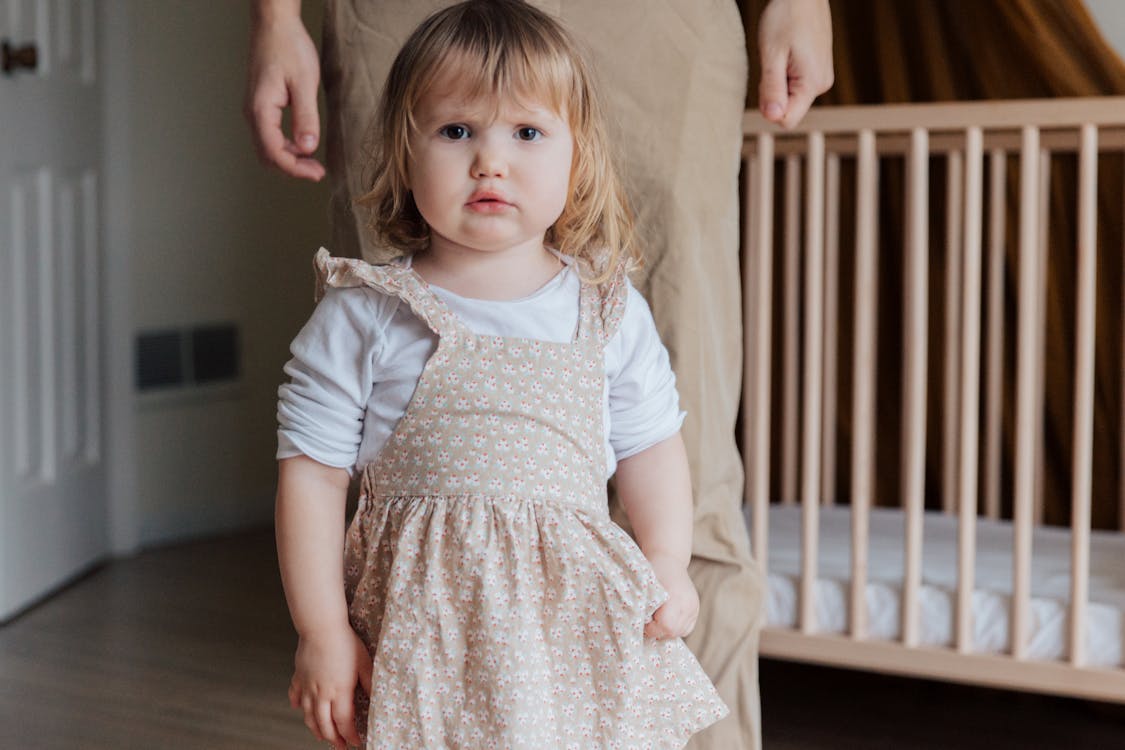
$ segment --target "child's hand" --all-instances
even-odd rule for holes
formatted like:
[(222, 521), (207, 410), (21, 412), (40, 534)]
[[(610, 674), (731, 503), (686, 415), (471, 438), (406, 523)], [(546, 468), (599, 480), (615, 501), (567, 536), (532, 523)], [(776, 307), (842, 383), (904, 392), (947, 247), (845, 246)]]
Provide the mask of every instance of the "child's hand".
[(699, 606), (698, 594), (688, 574), (687, 568), (681, 561), (669, 556), (658, 555), (648, 558), (659, 581), (670, 596), (655, 613), (652, 620), (644, 626), (644, 636), (661, 639), (687, 636), (694, 627), (698, 616)]
[(295, 670), (289, 689), (289, 697), (292, 707), (303, 711), (305, 724), (318, 740), (329, 742), (339, 750), (345, 750), (348, 745), (360, 746), (361, 741), (355, 726), (354, 693), (358, 682), (370, 696), (372, 673), (372, 661), (364, 644), (349, 626), (299, 639), (295, 660)]

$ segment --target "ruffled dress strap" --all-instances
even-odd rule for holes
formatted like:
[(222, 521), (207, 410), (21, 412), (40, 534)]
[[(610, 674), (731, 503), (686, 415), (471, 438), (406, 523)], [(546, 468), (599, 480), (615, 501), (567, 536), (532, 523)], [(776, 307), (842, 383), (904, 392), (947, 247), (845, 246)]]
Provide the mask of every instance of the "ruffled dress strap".
[(578, 341), (590, 341), (603, 349), (616, 333), (623, 319), (628, 293), (627, 272), (625, 263), (620, 263), (604, 281), (594, 284), (584, 280), (596, 275), (586, 261), (577, 261), (577, 268), (582, 279)]
[(444, 338), (471, 335), (462, 321), (437, 297), (420, 276), (410, 268), (395, 262), (374, 265), (358, 259), (334, 257), (323, 247), (316, 252), (314, 259), (314, 269), (316, 273), (316, 285), (315, 298), (318, 302), (329, 288), (369, 287), (406, 302), (414, 314), (439, 336)]

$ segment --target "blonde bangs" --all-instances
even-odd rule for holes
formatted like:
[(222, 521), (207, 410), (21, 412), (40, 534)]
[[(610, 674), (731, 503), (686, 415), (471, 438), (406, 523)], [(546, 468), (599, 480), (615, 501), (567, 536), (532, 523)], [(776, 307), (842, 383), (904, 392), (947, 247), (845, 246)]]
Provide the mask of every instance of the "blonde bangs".
[(381, 101), (370, 165), (370, 191), (354, 202), (370, 213), (369, 227), (381, 243), (411, 254), (427, 247), (430, 233), (407, 187), (411, 134), (415, 128), (414, 113), (421, 98), (435, 87), (464, 99), (489, 101), (496, 114), (504, 101), (546, 105), (568, 120), (574, 139), (574, 158), (570, 180), (570, 198), (556, 223), (547, 232), (545, 241), (563, 253), (586, 260), (596, 275), (592, 281), (605, 280), (622, 261), (632, 268), (639, 265), (640, 255), (634, 245), (632, 216), (612, 162), (604, 122), (587, 65), (576, 46), (556, 20), (521, 0), (469, 0), (433, 14), (410, 36), (391, 68)]
[(421, 77), (429, 84), (412, 93), (408, 107), (413, 111), (422, 95), (439, 85), (443, 93), (451, 93), (469, 100), (489, 101), (495, 115), (503, 101), (513, 101), (522, 105), (534, 103), (546, 105), (559, 114), (567, 113), (572, 103), (582, 98), (581, 88), (576, 83), (576, 75), (570, 60), (558, 50), (530, 43), (536, 40), (525, 35), (514, 35), (515, 48), (492, 49), (464, 44), (465, 40), (457, 40), (434, 61), (431, 70)]

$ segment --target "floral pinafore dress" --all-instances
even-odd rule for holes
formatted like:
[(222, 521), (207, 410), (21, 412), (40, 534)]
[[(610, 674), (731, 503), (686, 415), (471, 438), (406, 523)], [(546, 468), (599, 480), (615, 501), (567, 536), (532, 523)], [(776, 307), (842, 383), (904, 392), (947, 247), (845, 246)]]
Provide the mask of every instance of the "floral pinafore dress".
[(368, 286), (400, 299), (439, 336), (438, 347), (426, 364), (408, 408), (375, 461), (363, 469), (360, 504), (346, 536), (345, 579), (351, 623), (371, 653), (374, 664), (371, 697), (357, 690), (357, 724), (368, 748), (577, 750), (681, 748), (692, 734), (725, 716), (728, 710), (683, 640), (644, 639), (642, 629), (666, 595), (637, 545), (607, 514), (603, 425), (604, 347), (621, 320), (626, 293), (623, 273), (601, 286), (582, 284), (579, 323), (571, 343), (478, 335), (470, 332), (410, 268), (331, 258), (323, 249), (317, 254), (318, 288)]

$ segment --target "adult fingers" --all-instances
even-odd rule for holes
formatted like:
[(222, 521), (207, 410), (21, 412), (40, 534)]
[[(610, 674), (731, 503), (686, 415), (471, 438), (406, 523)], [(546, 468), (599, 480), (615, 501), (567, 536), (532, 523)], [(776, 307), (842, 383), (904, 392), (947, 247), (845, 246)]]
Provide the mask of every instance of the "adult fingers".
[[(311, 115), (307, 104), (303, 104), (300, 116), (304, 135), (313, 138), (311, 148), (306, 148), (285, 137), (282, 127), (283, 111), (294, 91), (286, 91), (284, 82), (273, 81), (260, 84), (252, 96), (248, 111), (254, 141), (261, 161), (291, 176), (318, 181), (324, 177), (324, 166), (314, 159), (305, 155), (315, 150), (319, 137), (319, 123), (315, 105), (316, 87), (312, 85), (312, 104)], [(294, 126), (298, 127), (298, 111), (294, 109)], [(311, 134), (308, 123), (310, 119), (314, 122)], [(307, 91), (303, 96), (308, 99)]]
[(283, 147), (285, 139), (281, 128), (283, 108), (287, 105), (288, 95), (284, 73), (278, 68), (257, 69), (252, 66), (248, 82), (244, 105), (244, 115), (250, 126), (252, 138), (261, 160), (265, 163), (271, 163), (272, 155)]
[(302, 78), (291, 83), (289, 91), (292, 110), (292, 121), (293, 139), (298, 149), (304, 154), (310, 154), (315, 150), (319, 141), (320, 126), (317, 102), (318, 81), (314, 78), (308, 81)]
[(779, 122), (786, 129), (794, 128), (803, 118), (810, 108), (817, 94), (803, 81), (795, 81), (790, 90), (788, 110), (784, 114), (783, 118)]
[(831, 58), (824, 59), (809, 55), (798, 55), (796, 49), (789, 68), (788, 80), (789, 106), (781, 123), (785, 128), (794, 128), (807, 113), (816, 98), (830, 89), (834, 81), (834, 74)]
[(759, 85), (759, 106), (764, 117), (771, 122), (781, 123), (790, 107), (788, 71), (788, 49), (774, 49), (761, 43), (761, 79)]

